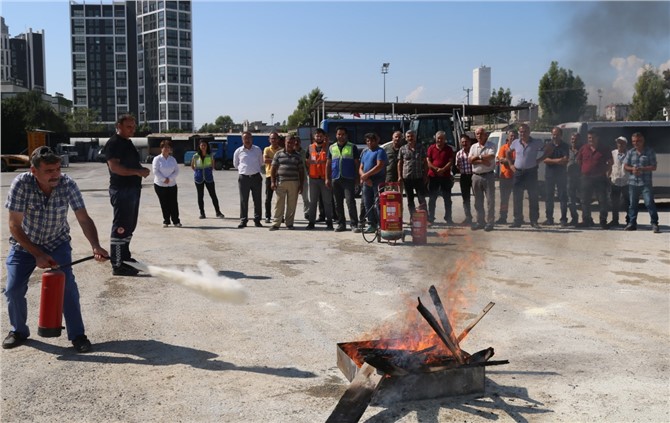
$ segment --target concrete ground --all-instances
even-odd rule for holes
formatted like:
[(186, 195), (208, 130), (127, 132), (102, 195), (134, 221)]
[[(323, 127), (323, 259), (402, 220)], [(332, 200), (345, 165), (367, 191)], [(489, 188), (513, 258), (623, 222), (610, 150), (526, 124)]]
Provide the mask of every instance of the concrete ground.
[[(508, 365), (487, 368), (485, 394), (401, 403), (386, 407), (368, 406), (361, 422), (588, 422), (670, 422), (670, 214), (666, 203), (660, 211), (662, 234), (651, 234), (648, 215), (642, 211), (638, 232), (545, 228), (541, 229), (496, 227), (491, 233), (437, 224), (430, 229), (427, 246), (409, 242), (367, 244), (359, 233), (302, 230), (269, 232), (267, 227), (238, 229), (238, 196), (235, 170), (215, 172), (216, 186), (225, 218), (199, 220), (191, 169), (184, 167), (179, 179), (179, 199), (183, 228), (164, 228), (151, 177), (145, 181), (139, 225), (130, 247), (136, 259), (154, 266), (192, 267), (203, 258), (219, 273), (240, 281), (251, 293), (244, 305), (223, 304), (158, 277), (113, 277), (109, 263), (84, 262), (75, 267), (88, 336), (94, 344), (92, 353), (77, 355), (66, 338), (40, 338), (37, 334), (40, 270), (34, 272), (27, 295), (32, 336), (25, 346), (0, 352), (1, 387), (0, 420), (4, 422), (160, 422), (324, 422), (349, 384), (336, 365), (336, 343), (377, 338), (416, 320), (425, 328), (416, 311), (417, 295), (430, 305), (427, 289), (433, 283), (460, 320), (455, 322), (458, 331), (467, 325), (490, 300), (497, 304), (460, 345), (470, 353), (493, 346), (496, 360), (510, 360)], [(108, 246), (111, 217), (105, 164), (75, 163), (63, 170), (77, 180), (104, 245)], [(74, 259), (90, 255), (90, 250), (71, 212)], [(4, 200), (15, 173), (2, 173), (0, 194)], [(463, 220), (460, 196), (454, 196), (454, 220)], [(3, 309), (1, 327), (4, 334), (10, 329)], [(306, 223), (299, 212), (296, 225), (300, 230)], [(208, 217), (215, 213), (205, 194)], [(2, 248), (3, 264), (9, 247), (6, 240)], [(3, 239), (9, 236), (3, 223)], [(2, 222), (8, 221), (3, 207)]]

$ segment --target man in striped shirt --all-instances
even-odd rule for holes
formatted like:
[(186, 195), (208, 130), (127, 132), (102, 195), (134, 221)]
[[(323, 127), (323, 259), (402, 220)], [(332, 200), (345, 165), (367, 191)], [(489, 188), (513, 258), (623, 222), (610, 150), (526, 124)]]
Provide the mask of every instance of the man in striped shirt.
[(285, 149), (276, 152), (272, 160), (271, 175), (271, 189), (276, 192), (277, 196), (274, 209), (273, 223), (269, 231), (278, 230), (283, 218), (288, 229), (293, 231), (295, 213), (298, 197), (298, 195), (302, 193), (305, 175), (304, 168), (304, 157), (296, 152), (297, 136), (293, 135), (287, 139)]
[(472, 182), (472, 177), (473, 171), (472, 164), (468, 161), (468, 157), (472, 140), (467, 134), (463, 134), (460, 139), (461, 149), (456, 154), (456, 165), (460, 173), (459, 181), (465, 216), (464, 221), (460, 224), (465, 225), (472, 225), (472, 217), (470, 201)]

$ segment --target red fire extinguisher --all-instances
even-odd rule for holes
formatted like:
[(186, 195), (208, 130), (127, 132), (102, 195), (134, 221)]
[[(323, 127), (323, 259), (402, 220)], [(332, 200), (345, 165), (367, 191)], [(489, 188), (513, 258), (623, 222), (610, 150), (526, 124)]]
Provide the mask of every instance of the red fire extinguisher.
[(399, 183), (386, 183), (380, 185), (379, 203), (380, 209), (380, 237), (386, 240), (397, 240), (403, 237), (402, 216), (402, 196), (399, 191)]
[[(42, 277), (40, 303), (40, 307), (38, 323), (38, 335), (44, 337), (59, 337), (63, 328), (62, 323), (65, 282), (65, 273), (57, 268), (51, 268), (43, 273)], [(95, 258), (92, 255), (61, 266), (60, 268), (74, 265)]]
[(64, 293), (65, 283), (65, 275), (63, 271), (56, 269), (50, 269), (42, 274), (40, 305), (38, 328), (38, 335), (44, 337), (57, 337), (61, 336)]
[(411, 224), (412, 240), (414, 244), (427, 244), (427, 211), (420, 205), (411, 216)]

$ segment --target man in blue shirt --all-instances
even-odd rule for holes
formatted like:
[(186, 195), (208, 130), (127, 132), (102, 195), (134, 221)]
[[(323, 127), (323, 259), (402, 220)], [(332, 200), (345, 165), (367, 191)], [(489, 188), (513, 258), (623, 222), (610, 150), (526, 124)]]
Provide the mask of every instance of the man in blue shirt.
[[(27, 291), (29, 278), (36, 267), (47, 269), (71, 263), (70, 229), (67, 217), (68, 209), (72, 207), (76, 218), (92, 248), (94, 259), (102, 261), (109, 257), (108, 252), (100, 246), (96, 227), (86, 210), (81, 193), (75, 182), (66, 175), (61, 175), (61, 158), (48, 147), (39, 147), (32, 152), (30, 171), (17, 176), (12, 183), (5, 206), (8, 210), (11, 247), (6, 260), (7, 284), (4, 292), (7, 302), (11, 330), (1, 346), (5, 349), (11, 349), (24, 343), (31, 333), (27, 324), (27, 304), (25, 296)], [(88, 352), (92, 346), (86, 336), (80, 308), (79, 293), (71, 266), (66, 266), (61, 269), (65, 274), (65, 283), (63, 309), (68, 338), (73, 344), (77, 352)]]
[(644, 136), (639, 132), (632, 134), (632, 141), (634, 148), (627, 153), (625, 160), (624, 169), (630, 173), (629, 180), (629, 222), (625, 229), (629, 231), (637, 229), (637, 218), (640, 194), (642, 195), (645, 205), (650, 215), (652, 230), (655, 234), (661, 232), (658, 225), (659, 220), (652, 190), (652, 172), (657, 170), (657, 162), (655, 152), (650, 148), (645, 146), (645, 141)]
[(379, 218), (378, 214), (377, 203), (379, 196), (379, 190), (378, 186), (385, 181), (387, 156), (385, 150), (379, 147), (379, 136), (375, 133), (366, 133), (365, 137), (367, 148), (361, 157), (359, 173), (362, 186), (362, 194), (366, 212), (367, 220), (369, 224), (365, 230), (365, 233), (374, 233), (379, 225)]

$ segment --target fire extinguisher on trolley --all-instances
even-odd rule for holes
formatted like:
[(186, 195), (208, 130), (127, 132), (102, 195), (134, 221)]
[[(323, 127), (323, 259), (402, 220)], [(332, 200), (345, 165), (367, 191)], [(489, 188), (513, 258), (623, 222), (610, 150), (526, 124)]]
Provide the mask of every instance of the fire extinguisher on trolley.
[(62, 266), (50, 269), (44, 272), (42, 276), (38, 326), (38, 335), (42, 337), (59, 337), (63, 328), (62, 323), (65, 282), (65, 273), (60, 268), (73, 265), (94, 258), (94, 256), (90, 256)]

